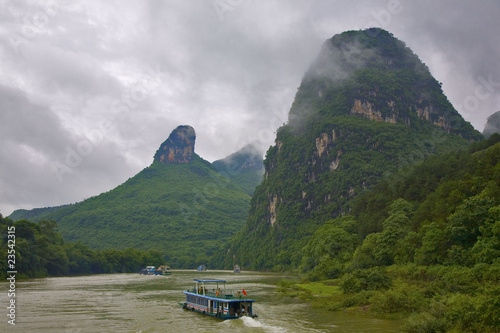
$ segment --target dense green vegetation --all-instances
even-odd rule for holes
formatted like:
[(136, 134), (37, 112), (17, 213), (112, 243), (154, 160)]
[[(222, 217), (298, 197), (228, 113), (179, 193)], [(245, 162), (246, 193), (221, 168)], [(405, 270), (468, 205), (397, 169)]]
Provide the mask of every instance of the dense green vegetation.
[(500, 304), (499, 299), (500, 289), (499, 285), (500, 265), (479, 264), (472, 267), (435, 265), (431, 266), (420, 266), (413, 264), (395, 265), (384, 268), (375, 268), (359, 270), (347, 273), (340, 278), (314, 282), (304, 280), (299, 283), (292, 281), (281, 281), (278, 289), (286, 295), (305, 298), (315, 307), (332, 311), (345, 311), (360, 312), (376, 317), (402, 320), (402, 330), (406, 332), (498, 332), (500, 327)]
[(469, 331), (499, 332), (500, 212), (500, 141), (498, 135), (482, 142), (482, 136), (463, 120), (444, 95), (440, 85), (412, 51), (386, 31), (350, 32), (335, 36), (329, 40), (303, 80), (291, 109), (289, 123), (278, 130), (275, 145), (268, 150), (265, 160), (266, 176), (253, 195), (246, 225), (227, 244), (227, 255), (214, 256), (215, 262), (229, 268), (233, 261), (248, 269), (297, 270), (306, 274), (303, 283), (283, 282), (279, 288), (285, 292), (299, 294), (318, 306), (332, 310), (359, 310), (380, 316), (406, 318), (405, 329), (412, 332)]
[[(439, 139), (427, 139), (427, 135), (413, 131), (404, 124), (390, 124), (383, 122), (375, 122), (359, 117), (339, 116), (317, 130), (299, 135), (290, 133), (293, 129), (286, 127), (279, 130), (277, 140), (282, 143), (279, 149), (275, 146), (268, 151), (265, 162), (269, 175), (257, 189), (252, 198), (250, 214), (242, 231), (233, 238), (229, 246), (240, 264), (253, 269), (289, 269), (299, 266), (301, 259), (300, 252), (316, 229), (333, 217), (349, 211), (352, 198), (365, 189), (375, 185), (383, 176), (396, 170), (402, 165), (409, 165), (433, 154), (466, 147), (468, 143), (459, 137), (440, 132)], [(337, 139), (329, 143), (328, 152), (317, 157), (316, 139), (323, 133), (331, 133), (336, 132)], [(269, 204), (276, 196), (276, 223), (271, 226)], [(233, 259), (225, 257), (225, 267), (230, 267)], [(337, 169), (331, 170), (330, 165), (338, 163)], [(429, 125), (429, 133), (437, 130)]]
[[(15, 251), (15, 265), (18, 277), (23, 278), (70, 275), (93, 274), (123, 272), (137, 272), (142, 268), (148, 265), (153, 265), (157, 267), (165, 263), (160, 251), (155, 250), (144, 251), (130, 248), (122, 250), (111, 249), (107, 250), (93, 250), (81, 242), (71, 243), (65, 242), (58, 231), (56, 222), (44, 220), (37, 223), (22, 220), (15, 222), (0, 215), (0, 249), (5, 255), (9, 249)], [(8, 270), (6, 260), (0, 260), (0, 278), (5, 279)], [(15, 243), (9, 247), (7, 229), (14, 226)]]
[(9, 217), (13, 220), (27, 218), (36, 222), (42, 219), (52, 219), (58, 223), (59, 230), (66, 241), (73, 242), (79, 241), (95, 249), (125, 249), (130, 247), (145, 250), (159, 250), (169, 265), (178, 268), (191, 268), (207, 262), (209, 256), (213, 255), (221, 243), (226, 241), (242, 227), (248, 212), (250, 197), (240, 188), (222, 176), (206, 161), (196, 155), (188, 164), (163, 164), (157, 161), (123, 184), (110, 191), (75, 204), (54, 209), (30, 211), (16, 211)]
[[(468, 150), (429, 158), (419, 165), (405, 170), (386, 178), (371, 190), (357, 197), (351, 214), (331, 220), (317, 230), (303, 249), (301, 270), (306, 272), (308, 281), (324, 281), (320, 286), (328, 286), (330, 293), (327, 297), (312, 300), (316, 305), (334, 310), (347, 309), (368, 311), (376, 315), (407, 318), (404, 329), (411, 332), (438, 332), (450, 330), (477, 332), (498, 332), (500, 328), (500, 135), (495, 134), (487, 140), (471, 146)], [(310, 287), (307, 283), (299, 285), (303, 290), (318, 289), (318, 282)]]
[[(500, 136), (494, 135), (489, 139), (474, 146), (467, 151), (432, 157), (403, 173), (386, 178), (371, 190), (357, 197), (351, 214), (327, 222), (315, 232), (304, 249), (301, 268), (313, 277), (324, 279), (337, 277), (347, 269), (364, 269), (373, 267), (412, 263), (422, 266), (435, 265), (455, 265), (471, 267), (477, 264), (493, 264), (498, 262), (500, 257), (500, 153)], [(488, 143), (492, 146), (476, 151), (479, 147)]]
[[(347, 214), (353, 209), (353, 199), (385, 177), (434, 155), (467, 148), (471, 141), (482, 139), (481, 134), (462, 118), (443, 94), (440, 84), (433, 78), (428, 69), (403, 43), (384, 30), (347, 32), (336, 36), (326, 42), (319, 56), (305, 75), (297, 93), (289, 115), (289, 123), (278, 129), (275, 145), (268, 150), (265, 160), (266, 176), (253, 195), (248, 219), (242, 231), (232, 238), (226, 248), (229, 254), (216, 256), (213, 262), (229, 268), (234, 260), (245, 268), (284, 270), (297, 268), (302, 263), (302, 250), (317, 229), (333, 218)], [(370, 223), (365, 223), (365, 235), (376, 230)]]

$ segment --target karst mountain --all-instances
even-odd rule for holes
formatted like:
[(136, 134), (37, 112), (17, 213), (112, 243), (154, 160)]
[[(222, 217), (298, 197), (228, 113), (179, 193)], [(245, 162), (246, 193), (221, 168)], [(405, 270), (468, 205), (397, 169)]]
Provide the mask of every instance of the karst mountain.
[[(241, 170), (236, 174), (219, 173), (215, 167), (195, 153), (195, 145), (196, 135), (193, 127), (184, 125), (176, 128), (157, 150), (152, 164), (116, 188), (78, 203), (64, 206), (27, 210), (17, 210), (9, 217), (14, 220), (25, 219), (33, 221), (51, 219), (56, 221), (65, 240), (72, 242), (80, 241), (96, 249), (120, 249), (131, 248), (160, 250), (169, 265), (179, 268), (192, 268), (207, 261), (216, 250), (242, 227), (247, 217), (250, 197), (246, 192), (232, 181), (233, 178), (245, 177), (247, 171)], [(238, 153), (242, 162), (254, 159), (254, 155), (243, 152)], [(252, 184), (248, 183), (247, 190), (253, 191)], [(233, 165), (237, 170), (242, 166)]]
[[(283, 269), (298, 268), (302, 258), (302, 250), (314, 232), (328, 220), (348, 214), (351, 210), (351, 201), (361, 193), (369, 189), (382, 179), (391, 177), (408, 166), (422, 162), (428, 156), (467, 147), (471, 142), (482, 139), (482, 135), (460, 116), (444, 94), (439, 83), (431, 74), (428, 68), (405, 44), (383, 29), (374, 28), (361, 31), (348, 31), (334, 36), (325, 42), (319, 54), (303, 77), (290, 110), (288, 123), (278, 129), (274, 145), (268, 150), (264, 161), (265, 175), (262, 184), (258, 186), (252, 199), (249, 216), (244, 227), (227, 246), (225, 255), (215, 259), (228, 267), (235, 261), (249, 269)], [(370, 232), (370, 226), (365, 226), (365, 234)]]

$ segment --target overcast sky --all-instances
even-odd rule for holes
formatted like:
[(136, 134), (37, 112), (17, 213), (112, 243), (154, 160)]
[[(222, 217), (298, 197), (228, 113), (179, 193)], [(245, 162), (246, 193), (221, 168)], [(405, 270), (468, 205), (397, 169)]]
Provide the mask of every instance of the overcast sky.
[(154, 153), (175, 127), (182, 124), (193, 125), (197, 134), (195, 152), (210, 162), (222, 158), (251, 142), (265, 148), (273, 143), (276, 129), (284, 123), (303, 74), (314, 59), (324, 41), (343, 31), (377, 26), (386, 29), (405, 42), (428, 66), (457, 110), (479, 131), (483, 130), (487, 117), (500, 109), (500, 0), (464, 1), (397, 1), (222, 0), (108, 1), (49, 0), (45, 1), (0, 1), (0, 213), (7, 217), (14, 209), (42, 207), (76, 202), (112, 189), (152, 163)]

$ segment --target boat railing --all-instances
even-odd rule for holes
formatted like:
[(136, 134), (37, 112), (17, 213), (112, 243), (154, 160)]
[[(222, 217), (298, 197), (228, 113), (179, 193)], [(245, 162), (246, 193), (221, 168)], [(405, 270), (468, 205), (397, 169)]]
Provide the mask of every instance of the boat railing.
[(241, 291), (237, 291), (225, 289), (208, 288), (204, 287), (206, 288), (197, 288), (199, 289), (194, 288), (188, 291), (194, 293), (211, 297), (221, 298), (228, 299), (241, 299), (243, 295)]

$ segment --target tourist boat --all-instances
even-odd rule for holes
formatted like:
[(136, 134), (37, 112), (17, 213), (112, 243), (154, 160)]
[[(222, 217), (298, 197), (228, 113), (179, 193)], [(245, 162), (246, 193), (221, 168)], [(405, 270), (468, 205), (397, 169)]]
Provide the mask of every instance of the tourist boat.
[(162, 265), (157, 268), (154, 266), (147, 266), (147, 267), (140, 270), (140, 274), (147, 275), (171, 275), (172, 273), (169, 266)]
[(164, 265), (160, 265), (162, 266), (159, 266), (155, 273), (155, 275), (171, 275), (172, 273), (169, 266)]
[(154, 266), (147, 266), (147, 267), (140, 270), (140, 274), (147, 275), (154, 275), (156, 271), (156, 267)]
[(253, 304), (254, 300), (246, 298), (247, 294), (245, 290), (237, 291), (226, 290), (224, 280), (207, 280), (193, 279), (196, 283), (194, 288), (182, 292), (186, 295), (186, 302), (179, 304), (185, 309), (222, 319), (236, 319), (245, 316), (254, 318), (258, 316), (253, 313)]

